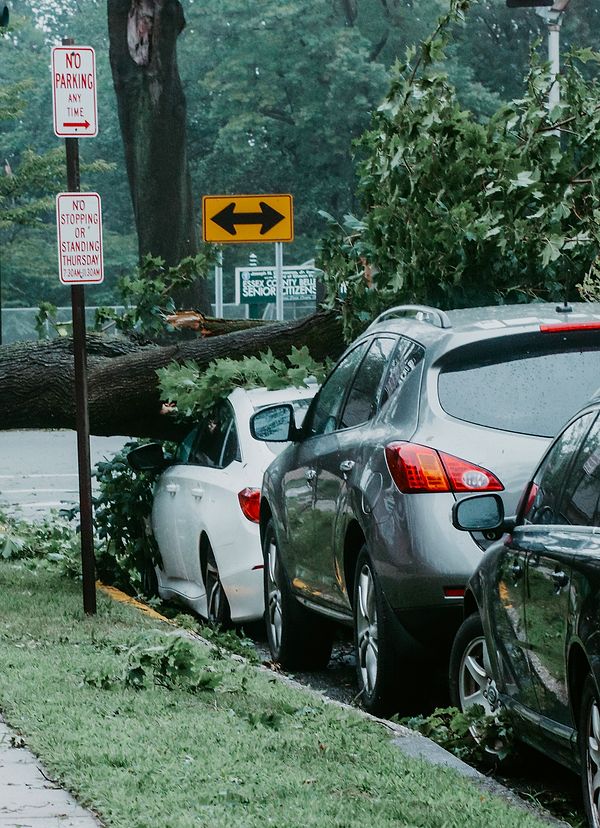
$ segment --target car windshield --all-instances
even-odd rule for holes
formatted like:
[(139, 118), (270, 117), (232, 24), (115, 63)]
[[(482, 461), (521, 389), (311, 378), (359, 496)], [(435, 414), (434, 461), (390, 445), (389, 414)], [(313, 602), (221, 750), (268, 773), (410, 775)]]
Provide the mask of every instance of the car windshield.
[[(312, 398), (301, 398), (303, 399), (289, 400), (285, 401), (293, 406), (295, 415), (295, 422), (297, 429), (301, 426), (309, 406), (312, 401)], [(267, 446), (274, 455), (278, 455), (286, 447), (287, 443), (265, 441), (267, 442), (263, 443)], [(254, 410), (255, 412), (259, 411), (267, 407), (272, 404), (255, 406)]]
[(484, 346), (477, 357), (475, 348), (459, 349), (463, 358), (453, 357), (449, 364), (443, 366), (438, 381), (439, 398), (443, 409), (453, 417), (476, 424), (501, 430), (546, 437), (553, 436), (570, 416), (587, 402), (600, 385), (599, 343), (572, 348), (563, 343), (561, 350), (511, 347), (501, 356), (486, 356)]

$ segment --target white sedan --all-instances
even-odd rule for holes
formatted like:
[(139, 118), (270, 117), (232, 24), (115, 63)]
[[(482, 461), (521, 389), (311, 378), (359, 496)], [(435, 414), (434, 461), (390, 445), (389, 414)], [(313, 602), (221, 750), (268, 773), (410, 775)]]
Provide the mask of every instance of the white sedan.
[(208, 620), (221, 623), (250, 621), (262, 617), (264, 609), (263, 586), (263, 560), (258, 526), (261, 483), (264, 471), (284, 445), (280, 443), (262, 443), (252, 438), (249, 427), (250, 416), (264, 406), (285, 402), (293, 403), (299, 425), (317, 389), (316, 385), (309, 389), (290, 388), (276, 391), (236, 389), (207, 416), (200, 420), (179, 446), (174, 461), (160, 476), (155, 485), (152, 515), (152, 527), (162, 558), (162, 568), (156, 567), (159, 595), (166, 599), (174, 597)]

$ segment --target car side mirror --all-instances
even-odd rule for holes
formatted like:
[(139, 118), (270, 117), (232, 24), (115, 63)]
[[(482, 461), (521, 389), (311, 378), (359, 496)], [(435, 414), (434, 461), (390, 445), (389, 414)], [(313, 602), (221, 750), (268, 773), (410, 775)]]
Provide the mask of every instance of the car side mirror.
[(166, 466), (168, 461), (165, 457), (162, 444), (158, 443), (148, 443), (137, 447), (131, 450), (127, 455), (127, 462), (132, 469), (137, 472), (159, 472)]
[(273, 442), (288, 442), (298, 439), (300, 431), (296, 428), (293, 405), (288, 404), (281, 404), (263, 408), (250, 417), (250, 429), (252, 437), (260, 441)]
[(452, 510), (452, 522), (454, 527), (463, 531), (495, 532), (500, 531), (511, 531), (515, 524), (514, 518), (505, 519), (503, 500), (498, 494), (488, 494), (486, 495), (476, 495), (462, 499), (454, 504)]

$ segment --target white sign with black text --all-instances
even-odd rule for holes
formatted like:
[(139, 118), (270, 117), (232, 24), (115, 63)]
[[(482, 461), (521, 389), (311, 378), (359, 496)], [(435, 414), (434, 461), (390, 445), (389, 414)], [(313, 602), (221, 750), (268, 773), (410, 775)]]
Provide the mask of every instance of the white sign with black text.
[(64, 284), (97, 284), (102, 282), (104, 278), (103, 260), (101, 199), (97, 193), (75, 193), (58, 193), (56, 200), (58, 251), (60, 280)]

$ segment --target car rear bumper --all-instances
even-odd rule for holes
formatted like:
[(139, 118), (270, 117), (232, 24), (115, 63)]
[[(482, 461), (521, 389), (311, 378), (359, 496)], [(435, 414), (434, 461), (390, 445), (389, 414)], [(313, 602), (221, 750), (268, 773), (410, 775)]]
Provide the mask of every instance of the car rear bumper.
[(263, 615), (264, 611), (263, 582), (263, 564), (258, 564), (251, 568), (237, 572), (221, 579), (229, 602), (231, 614), (231, 620), (236, 623), (259, 620)]

